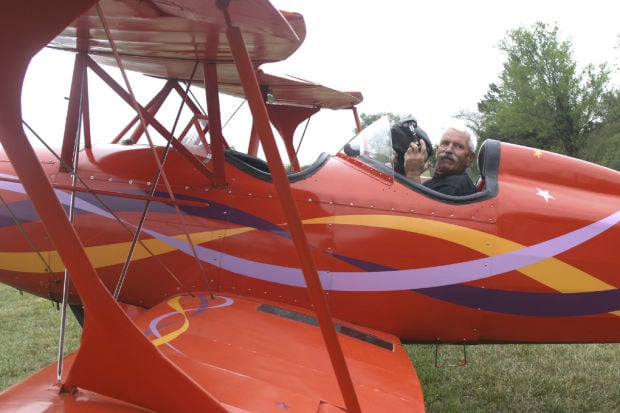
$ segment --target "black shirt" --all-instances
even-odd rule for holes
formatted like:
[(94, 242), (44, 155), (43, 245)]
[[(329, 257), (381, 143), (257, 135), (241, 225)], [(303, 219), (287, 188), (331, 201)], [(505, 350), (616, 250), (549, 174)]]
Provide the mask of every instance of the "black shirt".
[(468, 195), (476, 192), (476, 188), (466, 173), (458, 174), (441, 177), (434, 177), (428, 180), (423, 183), (426, 187), (445, 194), (459, 196)]

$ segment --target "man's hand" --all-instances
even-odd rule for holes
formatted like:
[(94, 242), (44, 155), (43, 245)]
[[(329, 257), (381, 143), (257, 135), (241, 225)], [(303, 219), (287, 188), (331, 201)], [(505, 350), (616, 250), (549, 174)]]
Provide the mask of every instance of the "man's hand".
[(426, 147), (426, 142), (421, 138), (419, 142), (420, 147), (415, 143), (411, 143), (404, 155), (404, 166), (406, 177), (420, 183), (421, 181), (420, 175), (430, 167), (430, 162), (425, 162), (427, 152)]

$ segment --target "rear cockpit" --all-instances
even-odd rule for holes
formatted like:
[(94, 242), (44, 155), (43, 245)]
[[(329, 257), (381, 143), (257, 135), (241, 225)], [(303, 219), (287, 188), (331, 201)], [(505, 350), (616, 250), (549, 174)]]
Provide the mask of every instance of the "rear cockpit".
[(489, 139), (482, 144), (477, 157), (479, 176), (476, 182), (476, 192), (469, 195), (461, 196), (447, 195), (429, 188), (408, 178), (395, 170), (396, 156), (390, 123), (385, 116), (371, 124), (344, 146), (337, 156), (388, 183), (396, 182), (412, 190), (420, 193), (428, 197), (445, 203), (464, 204), (479, 201), (496, 196), (498, 192), (498, 174), (501, 146), (499, 141)]
[(477, 192), (471, 195), (457, 196), (443, 194), (412, 181), (404, 176), (399, 174), (395, 174), (395, 180), (404, 185), (429, 197), (443, 202), (461, 204), (476, 202), (496, 196), (498, 192), (498, 172), (500, 159), (501, 143), (496, 140), (488, 139), (482, 144), (478, 153), (477, 159), (479, 175), (476, 181)]

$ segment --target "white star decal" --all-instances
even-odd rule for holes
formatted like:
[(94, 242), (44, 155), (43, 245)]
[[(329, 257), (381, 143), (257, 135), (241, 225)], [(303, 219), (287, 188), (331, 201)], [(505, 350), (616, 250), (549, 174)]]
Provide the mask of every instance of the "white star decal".
[(537, 188), (536, 187), (537, 191), (536, 195), (540, 196), (545, 199), (546, 202), (549, 202), (549, 199), (555, 199), (549, 192), (548, 190), (544, 190)]

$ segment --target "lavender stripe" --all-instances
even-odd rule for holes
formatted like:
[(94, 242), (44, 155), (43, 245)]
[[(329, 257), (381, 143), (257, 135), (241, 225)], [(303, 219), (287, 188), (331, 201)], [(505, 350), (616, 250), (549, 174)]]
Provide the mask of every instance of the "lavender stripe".
[[(325, 290), (346, 291), (394, 291), (427, 288), (451, 285), (478, 280), (521, 268), (544, 260), (566, 251), (596, 236), (617, 224), (620, 219), (620, 210), (609, 216), (582, 228), (547, 241), (504, 254), (465, 262), (432, 267), (404, 270), (340, 272), (317, 271)], [(248, 277), (298, 287), (306, 286), (301, 269), (256, 262), (237, 257), (197, 245), (196, 250), (200, 259), (209, 264)], [(192, 254), (192, 250), (187, 242), (146, 229), (145, 232), (187, 254)], [(103, 216), (112, 218), (109, 213), (85, 201), (78, 200), (76, 206), (83, 210)], [(62, 203), (68, 203), (69, 196), (59, 191), (58, 195)]]

